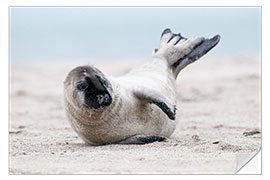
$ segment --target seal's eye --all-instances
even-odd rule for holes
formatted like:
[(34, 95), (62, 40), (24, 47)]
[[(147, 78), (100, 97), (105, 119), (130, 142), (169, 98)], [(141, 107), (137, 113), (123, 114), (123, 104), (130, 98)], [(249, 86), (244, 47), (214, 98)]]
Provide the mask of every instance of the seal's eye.
[(109, 88), (109, 84), (106, 80), (99, 76), (97, 76), (97, 77), (102, 84), (103, 84), (105, 88)]
[(107, 81), (103, 79), (102, 80), (102, 81), (105, 87), (108, 88), (109, 88), (109, 85)]
[(88, 88), (88, 84), (86, 80), (81, 80), (77, 82), (77, 86), (76, 86), (79, 91), (83, 91), (87, 89)]

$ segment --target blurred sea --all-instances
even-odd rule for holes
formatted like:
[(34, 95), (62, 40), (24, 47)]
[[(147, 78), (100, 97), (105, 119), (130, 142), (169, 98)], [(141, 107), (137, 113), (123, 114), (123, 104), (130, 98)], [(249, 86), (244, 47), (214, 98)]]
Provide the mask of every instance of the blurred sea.
[(159, 40), (161, 32), (167, 27), (171, 28), (173, 32), (177, 33), (181, 32), (184, 37), (198, 36), (211, 37), (217, 34), (221, 34), (221, 43), (211, 51), (211, 56), (237, 56), (245, 54), (261, 54), (261, 7), (169, 7), (157, 7), (153, 8), (145, 7), (123, 7), (119, 8), (111, 7), (47, 7), (10, 7), (10, 60), (13, 62), (46, 61), (99, 60), (132, 58), (130, 59), (145, 58), (151, 56), (152, 50), (158, 47)]

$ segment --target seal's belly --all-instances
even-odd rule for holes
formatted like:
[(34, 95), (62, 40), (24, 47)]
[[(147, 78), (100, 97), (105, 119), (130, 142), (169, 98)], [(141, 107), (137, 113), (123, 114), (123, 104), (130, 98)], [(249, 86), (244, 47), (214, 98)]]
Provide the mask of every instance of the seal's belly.
[(108, 114), (99, 120), (103, 123), (91, 124), (84, 124), (77, 120), (72, 122), (75, 130), (84, 141), (90, 144), (95, 145), (105, 144), (112, 143), (116, 143), (121, 141), (129, 137), (136, 135), (162, 136), (169, 137), (173, 132), (175, 128), (175, 121), (169, 119), (159, 108), (154, 105), (150, 104), (135, 106), (138, 108), (135, 108), (131, 111), (124, 112), (120, 109), (118, 114)]

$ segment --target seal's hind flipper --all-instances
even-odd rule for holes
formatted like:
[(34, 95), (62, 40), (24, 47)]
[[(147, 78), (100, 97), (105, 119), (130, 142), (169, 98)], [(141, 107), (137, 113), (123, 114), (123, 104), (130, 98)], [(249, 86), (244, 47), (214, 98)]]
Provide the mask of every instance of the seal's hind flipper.
[(169, 65), (172, 69), (175, 76), (176, 77), (182, 69), (183, 69), (188, 65), (194, 62), (206, 54), (219, 43), (220, 39), (220, 35), (217, 35), (210, 39), (202, 37), (187, 38), (183, 37), (180, 33), (176, 34), (171, 31), (171, 30), (167, 28), (162, 33), (160, 41), (159, 49), (155, 49), (152, 54), (152, 57), (156, 58), (165, 59), (166, 59)]
[(175, 105), (171, 105), (162, 94), (159, 93), (154, 91), (155, 90), (147, 90), (142, 88), (142, 89), (134, 91), (134, 93), (136, 97), (144, 102), (148, 103), (152, 103), (158, 106), (171, 120), (175, 120), (176, 111), (176, 107)]
[(146, 144), (156, 142), (156, 141), (161, 142), (165, 140), (166, 140), (166, 138), (162, 136), (148, 136), (140, 135), (137, 135), (129, 137), (124, 140), (120, 141), (119, 144)]

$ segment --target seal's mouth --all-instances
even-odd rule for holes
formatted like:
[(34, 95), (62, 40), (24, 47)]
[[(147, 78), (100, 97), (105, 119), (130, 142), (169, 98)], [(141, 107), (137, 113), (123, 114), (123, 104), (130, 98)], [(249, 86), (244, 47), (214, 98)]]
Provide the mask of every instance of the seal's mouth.
[(195, 61), (204, 55), (208, 52), (219, 43), (220, 39), (220, 35), (217, 35), (209, 39), (202, 39), (202, 41), (198, 42), (198, 44), (194, 46), (193, 50), (189, 53), (183, 57), (181, 58), (172, 65), (175, 67), (177, 67), (181, 62), (185, 60), (185, 61), (189, 61), (193, 62)]

